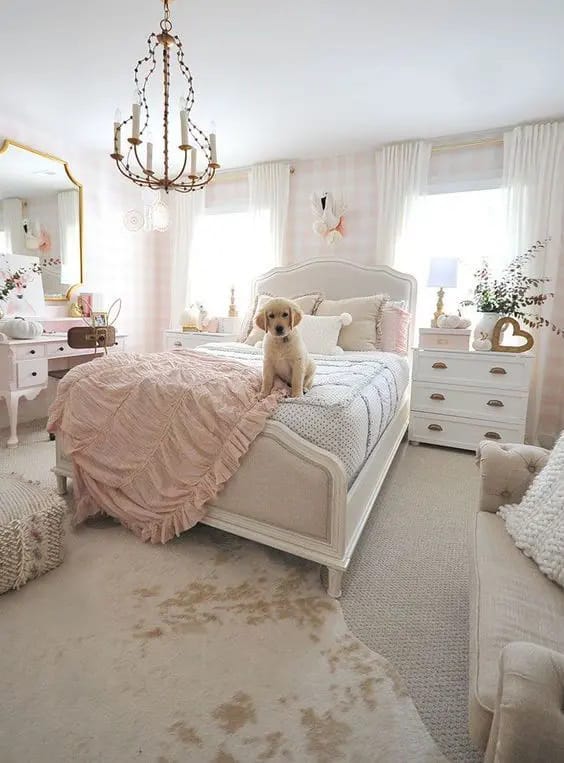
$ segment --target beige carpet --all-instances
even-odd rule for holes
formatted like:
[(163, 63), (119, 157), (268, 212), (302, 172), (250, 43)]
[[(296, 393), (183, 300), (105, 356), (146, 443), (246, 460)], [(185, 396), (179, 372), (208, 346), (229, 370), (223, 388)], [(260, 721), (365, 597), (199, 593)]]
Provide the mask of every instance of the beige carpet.
[(345, 578), (341, 602), (347, 625), (366, 645), (388, 658), (401, 674), (425, 724), (449, 760), (470, 763), (481, 760), (469, 740), (467, 714), (469, 606), (468, 547), (469, 525), (477, 506), (478, 476), (473, 454), (430, 446), (415, 447), (406, 444), (401, 447), (385, 482)]
[[(17, 591), (0, 596), (0, 670), (3, 699), (0, 726), (0, 760), (4, 763), (33, 763), (37, 761), (126, 763), (130, 761), (242, 763), (257, 761), (293, 761), (300, 763), (431, 761), (444, 760), (422, 724), (402, 680), (389, 662), (364, 646), (346, 628), (340, 605), (327, 597), (321, 587), (317, 566), (207, 528), (197, 528), (164, 547), (144, 545), (121, 527), (100, 520), (68, 535), (68, 556), (60, 567)], [(18, 471), (30, 479), (48, 480), (55, 446), (42, 433), (31, 432), (17, 451), (0, 450), (0, 471)]]

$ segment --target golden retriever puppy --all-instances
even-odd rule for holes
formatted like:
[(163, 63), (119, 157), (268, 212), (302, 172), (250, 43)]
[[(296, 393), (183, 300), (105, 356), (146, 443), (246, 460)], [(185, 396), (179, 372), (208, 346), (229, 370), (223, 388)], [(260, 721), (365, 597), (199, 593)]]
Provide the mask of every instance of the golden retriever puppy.
[(298, 397), (311, 388), (315, 372), (315, 364), (309, 356), (301, 335), (295, 330), (303, 316), (303, 312), (296, 303), (284, 298), (274, 298), (267, 303), (262, 311), (255, 316), (255, 324), (265, 332), (263, 343), (263, 377), (261, 397), (265, 397), (271, 393), (276, 375), (291, 387), (291, 397)]

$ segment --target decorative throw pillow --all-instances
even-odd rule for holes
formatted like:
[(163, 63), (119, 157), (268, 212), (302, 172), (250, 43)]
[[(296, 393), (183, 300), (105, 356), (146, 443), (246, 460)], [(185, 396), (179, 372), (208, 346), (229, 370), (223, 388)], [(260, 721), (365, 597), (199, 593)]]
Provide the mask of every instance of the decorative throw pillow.
[[(264, 293), (256, 296), (252, 309), (246, 317), (243, 326), (243, 336), (241, 341), (253, 346), (264, 337), (264, 331), (255, 326), (254, 321), (255, 315), (261, 311), (268, 301), (276, 296), (269, 293)], [(298, 304), (304, 313), (311, 315), (324, 296), (320, 293), (313, 293), (289, 298)]]
[(519, 505), (507, 505), (500, 508), (498, 513), (506, 522), (506, 529), (513, 538), (518, 548), (535, 561), (543, 573), (560, 585), (564, 587), (564, 431), (553, 449), (546, 465), (534, 480)]
[(343, 327), (340, 333), (338, 343), (343, 350), (354, 351), (372, 351), (378, 349), (378, 338), (380, 327), (382, 306), (386, 298), (384, 294), (365, 297), (360, 297), (338, 300), (323, 300), (314, 314), (321, 316), (338, 316), (344, 313), (349, 313), (352, 317), (351, 324)]
[(381, 327), (378, 346), (379, 349), (385, 352), (391, 352), (403, 355), (407, 355), (409, 347), (409, 331), (411, 315), (404, 307), (404, 303), (388, 300), (383, 305), (382, 312)]
[(313, 354), (333, 355), (338, 353), (342, 353), (343, 349), (337, 345), (340, 331), (345, 326), (349, 325), (352, 321), (351, 314), (344, 313), (339, 316), (321, 316), (305, 315), (297, 328), (301, 335), (308, 351)]

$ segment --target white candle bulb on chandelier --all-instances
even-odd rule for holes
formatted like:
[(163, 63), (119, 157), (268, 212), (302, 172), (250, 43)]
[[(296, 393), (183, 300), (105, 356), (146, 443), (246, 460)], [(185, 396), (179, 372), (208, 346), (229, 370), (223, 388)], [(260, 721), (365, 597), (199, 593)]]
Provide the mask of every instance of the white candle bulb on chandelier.
[(122, 119), (121, 112), (118, 107), (115, 112), (114, 119), (114, 154), (119, 155), (121, 154), (121, 125)]
[(217, 156), (216, 133), (216, 125), (213, 120), (211, 123), (209, 139), (210, 141), (211, 161), (213, 164), (217, 164)]
[(180, 108), (181, 130), (181, 146), (189, 146), (189, 126), (188, 121), (187, 102), (185, 98), (181, 96), (180, 101)]
[(191, 150), (191, 167), (190, 176), (193, 177), (197, 176), (197, 151), (194, 147)]
[(147, 172), (151, 172), (153, 168), (153, 140), (152, 133), (149, 131), (147, 134), (146, 160), (146, 168)]
[(132, 115), (132, 132), (131, 137), (136, 140), (139, 139), (140, 131), (140, 110), (141, 108), (139, 94), (137, 90), (134, 90), (133, 94)]

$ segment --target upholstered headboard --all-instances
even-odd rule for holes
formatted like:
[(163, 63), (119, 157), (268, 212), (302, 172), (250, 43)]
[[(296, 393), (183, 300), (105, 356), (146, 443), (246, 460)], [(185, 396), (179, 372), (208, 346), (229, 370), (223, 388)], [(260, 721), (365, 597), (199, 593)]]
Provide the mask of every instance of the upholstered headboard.
[[(282, 296), (292, 296), (317, 291), (321, 292), (329, 299), (339, 299), (385, 293), (393, 300), (404, 300), (413, 316), (415, 312), (417, 292), (417, 285), (414, 277), (396, 270), (387, 266), (375, 267), (360, 265), (348, 261), (333, 259), (316, 259), (293, 265), (275, 268), (258, 277), (254, 283), (253, 295), (266, 292)], [(410, 343), (412, 344), (414, 329), (412, 320)]]

